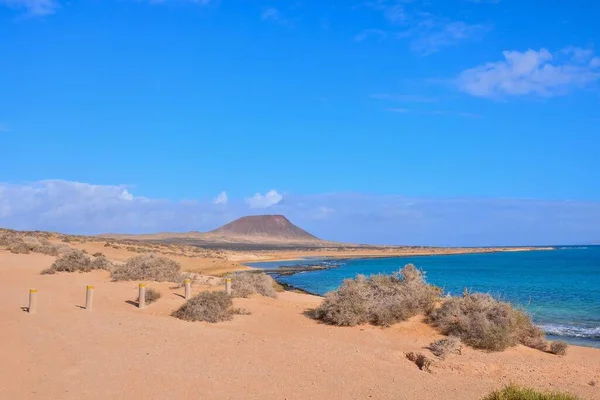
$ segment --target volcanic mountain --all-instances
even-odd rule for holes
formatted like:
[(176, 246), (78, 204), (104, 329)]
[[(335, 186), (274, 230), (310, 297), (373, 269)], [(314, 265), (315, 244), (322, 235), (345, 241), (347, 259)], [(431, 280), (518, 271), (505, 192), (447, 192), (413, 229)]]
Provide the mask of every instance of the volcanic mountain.
[(220, 237), (235, 238), (243, 237), (250, 238), (261, 238), (284, 239), (295, 241), (318, 241), (318, 238), (290, 222), (284, 215), (257, 215), (255, 216), (248, 216), (242, 217), (208, 233), (208, 234), (222, 236)]

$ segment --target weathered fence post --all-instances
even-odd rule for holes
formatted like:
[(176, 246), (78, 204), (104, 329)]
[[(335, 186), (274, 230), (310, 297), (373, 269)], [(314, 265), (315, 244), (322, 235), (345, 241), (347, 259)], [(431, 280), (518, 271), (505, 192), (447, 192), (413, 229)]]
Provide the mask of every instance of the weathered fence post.
[(37, 312), (37, 289), (30, 289), (29, 294), (29, 300), (28, 313), (33, 314)]
[(146, 306), (145, 296), (146, 294), (146, 284), (144, 283), (140, 283), (139, 286), (139, 291), (138, 306), (140, 309), (144, 309)]
[(86, 287), (86, 302), (85, 309), (89, 311), (93, 310), (92, 309), (93, 297), (93, 293), (94, 287), (90, 285), (89, 285), (87, 286)]
[(191, 281), (190, 279), (186, 279), (184, 280), (185, 292), (185, 300), (189, 300), (191, 297)]
[(231, 278), (227, 278), (226, 281), (226, 291), (228, 295), (231, 295), (232, 293)]

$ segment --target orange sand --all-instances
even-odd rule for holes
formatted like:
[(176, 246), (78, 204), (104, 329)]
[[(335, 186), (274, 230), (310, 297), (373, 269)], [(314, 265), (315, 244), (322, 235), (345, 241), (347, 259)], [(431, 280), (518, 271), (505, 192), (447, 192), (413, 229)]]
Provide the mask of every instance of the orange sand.
[[(149, 284), (163, 292), (163, 298), (143, 311), (130, 304), (136, 297), (137, 282), (112, 283), (105, 271), (41, 276), (39, 272), (51, 264), (55, 258), (38, 254), (16, 255), (0, 250), (0, 399), (369, 399), (432, 399), (459, 400), (479, 399), (488, 392), (510, 382), (546, 389), (569, 391), (586, 399), (600, 399), (600, 386), (590, 386), (591, 380), (600, 383), (600, 350), (571, 346), (564, 358), (519, 346), (502, 353), (487, 353), (466, 348), (463, 353), (435, 363), (432, 374), (421, 371), (404, 357), (404, 352), (417, 351), (430, 355), (423, 347), (440, 336), (417, 318), (385, 329), (368, 326), (345, 328), (322, 325), (304, 316), (303, 311), (319, 304), (321, 298), (286, 292), (273, 299), (259, 297), (235, 300), (236, 306), (248, 309), (252, 314), (236, 316), (234, 321), (216, 324), (182, 322), (168, 315), (182, 303), (182, 289), (169, 289), (171, 284)], [(38, 288), (39, 310), (34, 316), (24, 312), (30, 288)], [(95, 286), (94, 311), (82, 310), (87, 283)], [(195, 291), (207, 288), (196, 286)]]

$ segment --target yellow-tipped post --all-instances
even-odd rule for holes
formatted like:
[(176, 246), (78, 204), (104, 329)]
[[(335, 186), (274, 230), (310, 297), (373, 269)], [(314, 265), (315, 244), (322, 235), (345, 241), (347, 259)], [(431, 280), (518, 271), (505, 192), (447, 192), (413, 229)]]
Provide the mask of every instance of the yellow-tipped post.
[(231, 296), (232, 292), (231, 278), (227, 278), (226, 281), (226, 293)]
[(37, 289), (30, 289), (29, 294), (29, 300), (28, 313), (33, 314), (37, 313)]
[(86, 300), (85, 309), (89, 311), (91, 311), (92, 310), (93, 296), (94, 287), (91, 285), (87, 285), (86, 288)]
[(190, 279), (186, 279), (184, 280), (185, 292), (185, 299), (188, 300), (191, 298), (191, 281)]
[(144, 283), (140, 283), (139, 286), (139, 293), (138, 306), (140, 309), (144, 309), (146, 306), (146, 298), (145, 300), (146, 292), (146, 284)]

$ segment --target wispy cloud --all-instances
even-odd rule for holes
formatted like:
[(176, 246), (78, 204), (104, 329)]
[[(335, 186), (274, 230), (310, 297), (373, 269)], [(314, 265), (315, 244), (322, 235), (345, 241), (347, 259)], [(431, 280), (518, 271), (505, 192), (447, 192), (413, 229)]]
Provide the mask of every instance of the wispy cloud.
[[(409, 40), (410, 48), (414, 51), (423, 55), (428, 55), (436, 52), (445, 47), (452, 46), (470, 40), (476, 40), (492, 28), (486, 24), (473, 24), (465, 21), (455, 20), (423, 10), (423, 3), (406, 0), (374, 0), (362, 5), (382, 13), (382, 16), (392, 25), (386, 30), (380, 30), (379, 38), (391, 36), (401, 39)], [(367, 30), (360, 33), (355, 37), (364, 40), (370, 36)]]
[(57, 10), (60, 6), (59, 2), (55, 0), (0, 0), (0, 4), (8, 7), (18, 9), (22, 9), (26, 10), (27, 14), (31, 16), (42, 16), (52, 14)]
[(261, 19), (264, 21), (269, 21), (274, 22), (278, 24), (285, 25), (289, 25), (289, 20), (283, 15), (281, 11), (274, 7), (270, 7), (264, 9), (261, 14)]
[(464, 71), (457, 77), (457, 84), (462, 91), (474, 96), (492, 98), (501, 98), (507, 96), (518, 96), (531, 95), (548, 97), (562, 95), (567, 93), (574, 89), (586, 87), (597, 82), (600, 78), (600, 63), (590, 50), (574, 47), (570, 47), (554, 53), (543, 48), (538, 51), (530, 49), (524, 52), (514, 51), (503, 51), (504, 60), (487, 63)]
[(378, 94), (373, 94), (368, 96), (374, 99), (384, 100), (397, 102), (416, 103), (430, 103), (437, 102), (438, 98), (419, 95), (405, 94), (398, 94), (380, 93)]
[(412, 50), (423, 55), (428, 55), (436, 52), (444, 47), (453, 46), (465, 41), (478, 39), (491, 28), (489, 26), (481, 24), (471, 24), (461, 21), (454, 21), (436, 16), (431, 14), (428, 14), (418, 21), (415, 26), (397, 35), (402, 38), (405, 37), (411, 40), (410, 46)]
[(220, 193), (219, 194), (213, 201), (213, 204), (219, 204), (226, 205), (228, 202), (228, 196), (226, 192), (224, 191)]
[[(275, 193), (270, 201), (263, 202), (268, 195), (258, 195), (262, 205), (270, 204), (269, 212), (285, 215), (295, 223), (320, 237), (333, 240), (361, 243), (379, 243), (421, 245), (504, 245), (589, 243), (600, 239), (600, 202), (554, 201), (496, 198), (427, 198), (390, 195), (371, 195), (344, 193), (301, 195), (286, 194), (284, 202)], [(208, 231), (243, 215), (265, 213), (264, 208), (252, 208), (242, 199), (229, 199), (227, 204), (215, 204), (211, 201), (168, 201), (138, 196), (127, 187), (118, 185), (101, 185), (56, 180), (17, 184), (0, 183), (0, 226), (28, 230), (37, 229), (89, 234), (110, 232), (137, 233), (164, 231)]]
[(272, 190), (263, 195), (262, 196), (259, 192), (252, 197), (246, 199), (246, 203), (252, 208), (268, 208), (275, 205), (279, 204), (283, 200), (283, 196), (275, 190)]
[(418, 110), (403, 108), (388, 108), (387, 111), (395, 113), (400, 113), (404, 114), (409, 113), (422, 115), (437, 116), (449, 116), (469, 118), (481, 118), (482, 116), (478, 114), (473, 113), (456, 111), (442, 110)]
[(376, 37), (380, 39), (384, 39), (387, 37), (387, 33), (384, 31), (380, 29), (365, 29), (355, 36), (354, 39), (355, 41), (360, 42), (372, 37)]

